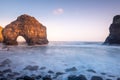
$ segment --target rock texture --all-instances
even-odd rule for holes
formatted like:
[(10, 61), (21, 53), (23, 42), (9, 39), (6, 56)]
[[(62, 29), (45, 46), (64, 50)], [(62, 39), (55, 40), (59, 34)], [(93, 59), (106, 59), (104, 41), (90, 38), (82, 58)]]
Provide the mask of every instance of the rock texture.
[(3, 42), (3, 38), (2, 31), (3, 29), (0, 25), (0, 43)]
[(48, 43), (46, 31), (46, 27), (44, 26), (40, 23), (33, 17), (30, 16), (26, 14), (20, 16), (17, 18), (18, 19), (14, 21), (9, 24), (4, 28), (2, 32), (3, 34), (4, 39), (3, 43), (7, 45), (16, 45), (19, 43), (16, 41), (18, 36), (23, 36), (25, 39), (28, 45), (33, 45), (38, 44), (42, 45), (40, 44), (46, 44)]
[(108, 37), (106, 39), (104, 43), (107, 44), (120, 44), (120, 15), (116, 15), (115, 17), (114, 15), (113, 22), (112, 24), (111, 24), (109, 29), (110, 33)]

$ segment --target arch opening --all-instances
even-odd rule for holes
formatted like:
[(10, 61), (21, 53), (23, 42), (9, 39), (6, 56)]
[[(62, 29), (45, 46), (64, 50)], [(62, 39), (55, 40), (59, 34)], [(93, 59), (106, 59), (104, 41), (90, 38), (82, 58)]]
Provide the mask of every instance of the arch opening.
[(22, 36), (18, 36), (16, 40), (18, 43), (18, 45), (26, 45), (27, 44), (25, 38)]

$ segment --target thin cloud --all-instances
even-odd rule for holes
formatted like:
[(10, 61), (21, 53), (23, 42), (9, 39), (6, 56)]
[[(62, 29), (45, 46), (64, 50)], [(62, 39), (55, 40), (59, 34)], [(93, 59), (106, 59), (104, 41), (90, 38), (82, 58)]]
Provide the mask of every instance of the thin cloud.
[(64, 13), (64, 10), (61, 8), (59, 8), (55, 10), (54, 9), (53, 14), (58, 15), (60, 15)]

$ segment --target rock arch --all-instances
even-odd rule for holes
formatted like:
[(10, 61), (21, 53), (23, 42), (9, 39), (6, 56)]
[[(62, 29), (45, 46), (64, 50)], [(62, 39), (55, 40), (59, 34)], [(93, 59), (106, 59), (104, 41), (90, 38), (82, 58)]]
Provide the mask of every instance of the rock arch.
[(7, 45), (18, 45), (17, 38), (19, 36), (23, 36), (25, 39), (28, 45), (42, 44), (46, 44), (48, 43), (46, 31), (46, 27), (44, 26), (35, 19), (35, 18), (25, 14), (20, 16), (17, 18), (18, 19), (12, 22), (4, 28), (2, 32), (4, 39), (3, 43), (5, 43)]

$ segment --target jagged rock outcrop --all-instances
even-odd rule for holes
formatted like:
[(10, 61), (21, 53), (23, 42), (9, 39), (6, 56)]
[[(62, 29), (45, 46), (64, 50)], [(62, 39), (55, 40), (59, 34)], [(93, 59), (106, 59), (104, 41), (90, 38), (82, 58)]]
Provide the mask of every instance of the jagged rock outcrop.
[(108, 37), (106, 39), (104, 43), (105, 44), (120, 44), (120, 15), (116, 15), (115, 17), (114, 15), (113, 22), (112, 24), (111, 24), (109, 29), (110, 33)]
[(2, 31), (3, 29), (0, 25), (0, 43), (3, 42), (3, 38)]
[(46, 27), (44, 26), (40, 23), (33, 17), (30, 16), (26, 14), (20, 16), (17, 18), (18, 19), (14, 21), (9, 24), (4, 28), (2, 32), (3, 34), (4, 39), (3, 43), (7, 45), (17, 45), (18, 43), (16, 40), (18, 36), (23, 36), (25, 39), (28, 45), (33, 45), (38, 44), (42, 45), (40, 44), (46, 44), (48, 43), (46, 31)]

